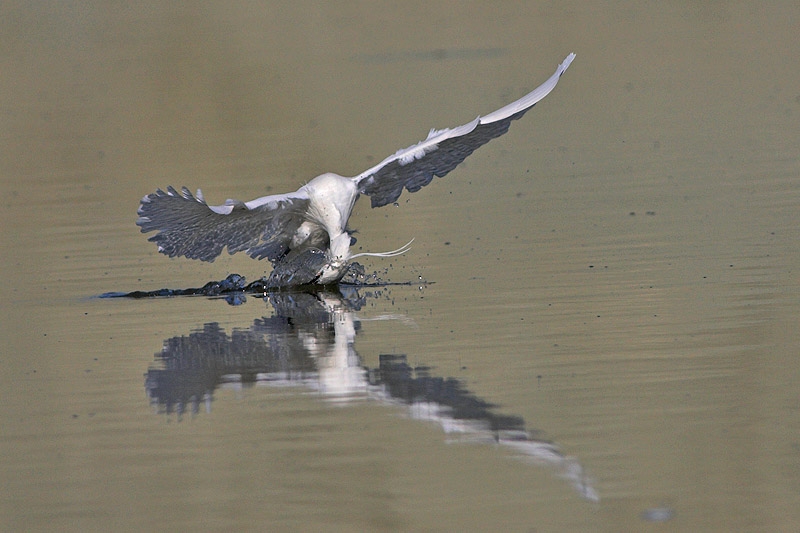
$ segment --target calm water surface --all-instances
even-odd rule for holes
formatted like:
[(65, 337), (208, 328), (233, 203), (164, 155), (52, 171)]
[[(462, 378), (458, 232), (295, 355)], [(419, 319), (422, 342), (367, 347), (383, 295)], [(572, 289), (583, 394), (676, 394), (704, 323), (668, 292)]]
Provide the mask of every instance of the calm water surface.
[[(800, 442), (798, 257), (800, 62), (795, 51), (798, 8), (716, 3), (708, 6), (568, 5), (497, 3), (453, 9), (445, 5), (333, 7), (249, 2), (192, 8), (48, 2), (6, 6), (0, 33), (0, 167), (3, 264), (0, 436), (0, 522), (3, 530), (602, 531), (794, 531), (800, 529)], [(237, 255), (206, 264), (160, 256), (134, 224), (139, 198), (165, 185), (201, 187), (211, 203), (292, 190), (324, 170), (353, 175), (424, 137), (430, 127), (456, 126), (518, 97), (542, 82), (571, 50), (578, 57), (550, 97), (446, 178), (379, 211), (360, 202), (351, 221), (364, 251), (391, 250), (415, 237), (410, 254), (365, 265), (401, 285), (343, 294), (264, 299), (250, 295), (242, 306), (200, 297), (136, 300), (95, 298), (103, 292), (193, 287), (235, 272), (256, 280), (269, 266)]]

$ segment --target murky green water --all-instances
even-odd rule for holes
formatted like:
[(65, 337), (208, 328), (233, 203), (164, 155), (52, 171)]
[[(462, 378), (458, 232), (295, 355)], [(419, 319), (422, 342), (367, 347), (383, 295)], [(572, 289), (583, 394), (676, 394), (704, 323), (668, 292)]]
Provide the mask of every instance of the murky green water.
[[(0, 437), (0, 520), (3, 530), (598, 531), (793, 531), (800, 527), (800, 401), (798, 397), (798, 253), (800, 69), (794, 43), (800, 11), (791, 5), (557, 4), (416, 5), (208, 4), (184, 7), (53, 2), (0, 7), (0, 168), (3, 263)], [(426, 280), (431, 284), (388, 287), (353, 304), (337, 294), (288, 309), (252, 296), (237, 307), (216, 299), (105, 300), (93, 297), (103, 292), (192, 287), (237, 272), (255, 280), (269, 267), (238, 255), (203, 264), (160, 256), (134, 224), (139, 198), (165, 185), (201, 187), (210, 203), (288, 191), (326, 170), (353, 175), (424, 137), (429, 128), (459, 125), (533, 89), (573, 50), (578, 57), (556, 90), (498, 140), (472, 155), (461, 168), (393, 207), (371, 210), (363, 199), (350, 220), (365, 251), (391, 250), (415, 237), (410, 254), (366, 265), (396, 282)], [(398, 391), (415, 387), (446, 391), (412, 403)], [(398, 381), (385, 365), (395, 361), (417, 369)], [(484, 419), (453, 415), (466, 403), (490, 413)], [(181, 346), (182, 367), (168, 347)]]

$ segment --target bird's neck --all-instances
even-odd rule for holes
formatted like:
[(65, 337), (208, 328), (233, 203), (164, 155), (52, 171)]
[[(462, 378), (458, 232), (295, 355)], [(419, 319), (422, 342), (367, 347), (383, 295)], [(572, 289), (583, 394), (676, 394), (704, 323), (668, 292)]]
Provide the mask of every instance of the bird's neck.
[(331, 173), (326, 173), (315, 178), (305, 186), (310, 198), (309, 211), (309, 216), (326, 229), (332, 240), (344, 230), (358, 195), (355, 183), (350, 179)]
[(348, 266), (348, 261), (351, 257), (350, 250), (350, 236), (346, 233), (341, 233), (330, 240), (330, 246), (327, 252), (328, 257), (328, 261), (322, 269), (317, 283), (326, 284), (338, 282), (343, 276), (347, 270)]
[(351, 239), (349, 234), (345, 233), (341, 233), (330, 240), (329, 256), (331, 261), (335, 262), (339, 261), (345, 263), (349, 260), (351, 255), (350, 250), (350, 245)]
[(343, 276), (347, 269), (347, 263), (351, 256), (350, 249), (350, 235), (346, 233), (345, 229), (354, 204), (358, 196), (358, 191), (354, 182), (350, 179), (331, 173), (326, 173), (315, 178), (305, 186), (310, 199), (308, 217), (324, 228), (329, 237), (328, 262), (323, 269), (318, 283), (324, 284), (336, 282)]

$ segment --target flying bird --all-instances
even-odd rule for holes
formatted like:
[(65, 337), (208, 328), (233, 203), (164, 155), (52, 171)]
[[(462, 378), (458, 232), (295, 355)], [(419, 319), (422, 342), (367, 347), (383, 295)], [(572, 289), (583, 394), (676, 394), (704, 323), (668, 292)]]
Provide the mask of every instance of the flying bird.
[(434, 176), (444, 177), (476, 149), (507, 132), (511, 122), (522, 117), (528, 110), (552, 91), (575, 57), (570, 53), (547, 81), (522, 98), (471, 122), (451, 129), (431, 130), (425, 140), (397, 152), (355, 177), (345, 177), (332, 173), (323, 173), (293, 192), (266, 196), (246, 202), (228, 199), (223, 205), (208, 206), (199, 188), (194, 196), (184, 186), (180, 192), (171, 187), (144, 196), (139, 206), (137, 223), (143, 233), (158, 231), (148, 239), (158, 245), (158, 251), (172, 257), (180, 256), (211, 262), (226, 248), (229, 254), (243, 251), (255, 259), (267, 258), (273, 265), (274, 273), (280, 271), (282, 285), (305, 284), (330, 284), (338, 282), (348, 270), (349, 261), (361, 256), (392, 257), (407, 252), (411, 243), (391, 252), (351, 254), (350, 247), (354, 242), (347, 224), (355, 203), (361, 194), (369, 196), (373, 208), (395, 203), (403, 191), (415, 192), (429, 184)]

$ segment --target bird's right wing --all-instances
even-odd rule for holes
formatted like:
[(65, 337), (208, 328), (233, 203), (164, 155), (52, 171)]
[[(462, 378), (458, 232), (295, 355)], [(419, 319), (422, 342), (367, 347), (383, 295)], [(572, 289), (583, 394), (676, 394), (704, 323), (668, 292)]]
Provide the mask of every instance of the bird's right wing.
[(144, 197), (138, 210), (139, 217), (136, 223), (143, 233), (158, 231), (149, 241), (157, 243), (159, 251), (171, 257), (181, 256), (211, 262), (220, 255), (226, 246), (230, 254), (242, 251), (257, 259), (267, 258), (273, 262), (284, 256), (289, 250), (294, 233), (304, 220), (302, 215), (308, 204), (308, 196), (304, 188), (292, 193), (263, 197), (246, 203), (230, 200), (220, 206), (208, 206), (199, 189), (195, 198), (185, 186), (180, 193), (170, 186), (166, 192), (159, 190)]
[(360, 193), (370, 196), (372, 207), (380, 207), (396, 201), (404, 189), (414, 193), (431, 182), (434, 176), (443, 177), (458, 165), (476, 149), (507, 132), (512, 121), (520, 118), (532, 107), (551, 92), (574, 59), (576, 54), (569, 54), (557, 68), (554, 74), (541, 85), (523, 97), (495, 111), (456, 128), (431, 131), (425, 140), (393, 154), (375, 166), (353, 178)]

